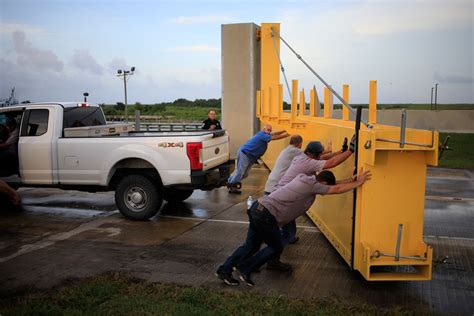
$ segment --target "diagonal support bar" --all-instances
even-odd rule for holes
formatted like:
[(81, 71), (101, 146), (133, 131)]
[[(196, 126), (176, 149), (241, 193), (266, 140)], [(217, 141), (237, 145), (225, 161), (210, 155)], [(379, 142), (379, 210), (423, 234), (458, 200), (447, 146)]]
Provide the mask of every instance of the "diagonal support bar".
[[(298, 53), (281, 37), (281, 35), (272, 28), (272, 36), (275, 32), (281, 40), (295, 55), (320, 81), (332, 92), (341, 103), (345, 106), (355, 115), (356, 115), (356, 110), (351, 106), (324, 80)], [(366, 120), (362, 119), (361, 118), (361, 122), (368, 128), (372, 128), (373, 126), (369, 124)]]

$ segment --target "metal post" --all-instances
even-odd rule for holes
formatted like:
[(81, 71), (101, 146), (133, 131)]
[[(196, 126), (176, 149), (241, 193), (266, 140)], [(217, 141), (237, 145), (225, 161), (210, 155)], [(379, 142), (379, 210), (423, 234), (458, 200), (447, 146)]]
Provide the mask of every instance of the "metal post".
[(440, 83), (436, 83), (435, 86), (435, 96), (434, 107), (436, 111), (437, 105), (437, 88), (439, 84)]
[(406, 120), (407, 114), (406, 109), (403, 109), (401, 113), (401, 118), (400, 137), (400, 148), (404, 148), (405, 143), (406, 127)]
[(140, 112), (139, 110), (135, 110), (135, 131), (140, 131)]
[(127, 75), (125, 72), (123, 76), (124, 84), (125, 100), (125, 120), (128, 124), (128, 111), (127, 106), (128, 108), (127, 95), (127, 81), (126, 79)]
[[(358, 170), (358, 150), (359, 134), (361, 122), (362, 114), (362, 107), (358, 106), (356, 111), (355, 132), (355, 149), (354, 153), (355, 169), (356, 174)], [(354, 269), (355, 244), (355, 233), (356, 211), (356, 207), (357, 189), (353, 189), (353, 202), (352, 225), (352, 231), (351, 254), (351, 268)]]
[(400, 250), (402, 234), (403, 224), (399, 224), (398, 227), (397, 241), (395, 255), (395, 261), (399, 261), (400, 257)]
[(433, 110), (433, 93), (434, 89), (435, 88), (431, 87), (431, 98), (430, 105), (430, 109)]

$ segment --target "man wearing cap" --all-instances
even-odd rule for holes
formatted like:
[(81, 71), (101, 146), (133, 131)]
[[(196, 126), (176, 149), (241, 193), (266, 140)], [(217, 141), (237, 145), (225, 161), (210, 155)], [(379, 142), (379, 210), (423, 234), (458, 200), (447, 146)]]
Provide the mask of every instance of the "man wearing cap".
[[(233, 268), (239, 275), (240, 280), (250, 286), (255, 285), (250, 276), (251, 272), (257, 270), (271, 258), (279, 255), (283, 249), (280, 228), (304, 214), (314, 202), (317, 195), (340, 194), (351, 191), (360, 186), (370, 179), (370, 171), (365, 172), (361, 169), (356, 180), (354, 177), (336, 183), (336, 179), (331, 171), (326, 170), (319, 173), (310, 175), (300, 174), (287, 184), (268, 195), (262, 197), (252, 204), (248, 211), (249, 219), (249, 224), (247, 236), (245, 243), (234, 251), (232, 255), (216, 270), (216, 276), (229, 285), (238, 285), (239, 281), (233, 278), (232, 273)], [(262, 243), (268, 244), (266, 248), (260, 249)]]
[[(264, 192), (267, 195), (276, 190), (278, 183), (289, 167), (293, 159), (297, 156), (303, 153), (301, 149), (303, 140), (301, 136), (297, 134), (291, 136), (289, 144), (279, 155), (266, 182)], [(296, 226), (290, 223), (282, 228), (282, 240), (284, 247), (288, 244), (297, 242), (298, 238), (295, 238)], [(286, 270), (289, 268), (277, 260), (270, 260), (267, 265), (267, 269), (272, 270)], [(322, 155), (322, 159), (329, 158), (332, 156), (332, 142), (329, 140), (326, 150)]]
[[(338, 152), (328, 154), (324, 154), (324, 146), (318, 141), (313, 141), (308, 144), (304, 152), (294, 158), (290, 166), (277, 184), (277, 188), (284, 186), (292, 180), (299, 174), (303, 174), (310, 175), (323, 170), (333, 168), (345, 161), (354, 151), (354, 137), (348, 147), (345, 141), (342, 150)], [(297, 242), (299, 239), (296, 235), (296, 224), (294, 221), (290, 221), (283, 229), (284, 245), (285, 246), (289, 243)], [(279, 261), (279, 258), (276, 258), (270, 262), (270, 267), (274, 266), (280, 270), (287, 270), (292, 267), (284, 264)]]
[(288, 137), (289, 135), (285, 130), (274, 132), (272, 134), (272, 126), (269, 124), (265, 124), (262, 130), (257, 133), (243, 145), (239, 149), (237, 155), (237, 166), (233, 174), (229, 177), (227, 185), (229, 193), (240, 194), (241, 192), (238, 188), (241, 181), (247, 177), (252, 165), (266, 152), (269, 141), (281, 139)]

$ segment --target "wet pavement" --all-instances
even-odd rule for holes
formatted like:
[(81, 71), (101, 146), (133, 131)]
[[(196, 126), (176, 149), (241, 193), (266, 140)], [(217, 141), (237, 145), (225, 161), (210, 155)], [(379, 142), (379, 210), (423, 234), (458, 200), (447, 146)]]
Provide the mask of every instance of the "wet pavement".
[(247, 228), (246, 201), (248, 196), (260, 197), (269, 171), (259, 165), (253, 169), (249, 178), (244, 180), (243, 195), (229, 195), (224, 188), (208, 192), (196, 191), (185, 203), (174, 205), (165, 203), (157, 216), (146, 222), (135, 222), (123, 218), (116, 209), (112, 192), (92, 194), (83, 192), (32, 188), (20, 189), (26, 212), (0, 214), (0, 295), (5, 295), (28, 288), (48, 289), (67, 280), (91, 276), (108, 271), (121, 271), (152, 281), (221, 288), (231, 291), (257, 291), (261, 293), (311, 299), (336, 296), (342, 299), (373, 304), (383, 307), (400, 306), (417, 311), (429, 309), (443, 313), (473, 315), (474, 308), (474, 172), (463, 170), (430, 169), (428, 174), (425, 209), (425, 240), (434, 247), (433, 277), (431, 281), (403, 282), (367, 282), (356, 272), (352, 272), (325, 238), (306, 216), (297, 220), (300, 241), (285, 250), (281, 260), (292, 263), (294, 270), (291, 274), (264, 270), (253, 276), (256, 286), (251, 289), (242, 284), (230, 289), (217, 280), (213, 274), (217, 266), (244, 240)]

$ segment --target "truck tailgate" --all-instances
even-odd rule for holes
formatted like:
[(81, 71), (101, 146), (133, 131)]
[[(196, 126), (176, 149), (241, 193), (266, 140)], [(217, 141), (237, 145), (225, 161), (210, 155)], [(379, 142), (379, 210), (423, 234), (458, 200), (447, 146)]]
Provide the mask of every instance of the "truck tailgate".
[(204, 136), (202, 143), (201, 157), (203, 165), (203, 170), (207, 170), (226, 162), (229, 160), (229, 138), (226, 132), (224, 135), (217, 137), (212, 138)]

